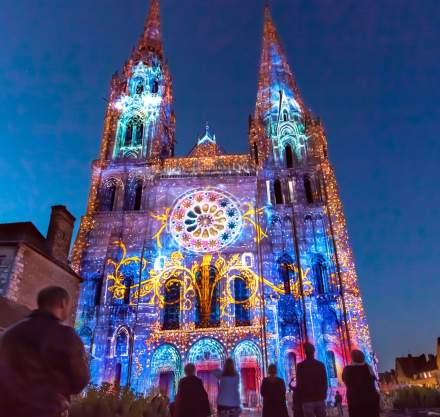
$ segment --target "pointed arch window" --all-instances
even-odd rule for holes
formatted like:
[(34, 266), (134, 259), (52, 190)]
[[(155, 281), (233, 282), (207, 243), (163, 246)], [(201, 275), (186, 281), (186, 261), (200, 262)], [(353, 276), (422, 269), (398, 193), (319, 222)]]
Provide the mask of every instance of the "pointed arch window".
[(163, 329), (166, 330), (172, 330), (179, 329), (180, 325), (180, 300), (181, 284), (174, 279), (176, 278), (171, 278), (165, 282), (164, 304), (165, 304), (164, 308)]
[(328, 350), (327, 352), (326, 350), (326, 355), (328, 374), (329, 378), (337, 378), (337, 372), (335, 356), (334, 352), (330, 350)]
[(214, 288), (212, 288), (215, 282), (218, 273), (215, 267), (207, 266), (202, 266), (196, 274), (197, 287), (201, 290), (197, 291), (195, 315), (196, 326), (200, 328), (209, 327), (218, 327), (220, 324), (220, 286), (218, 282)]
[(275, 201), (276, 204), (283, 204), (283, 194), (281, 182), (279, 179), (276, 179), (274, 183)]
[(305, 176), (304, 179), (304, 187), (305, 191), (306, 199), (309, 204), (312, 204), (314, 201), (313, 191), (312, 184), (311, 180), (309, 176)]
[(290, 169), (294, 167), (294, 156), (291, 145), (289, 144), (288, 143), (285, 147), (285, 155), (286, 167)]
[(134, 205), (133, 210), (138, 211), (141, 209), (142, 197), (142, 193), (143, 187), (142, 182), (137, 182), (135, 189), (135, 194)]
[(291, 294), (291, 281), (294, 277), (294, 264), (292, 258), (286, 254), (281, 257), (278, 263), (279, 273), (280, 278), (283, 284), (284, 290), (286, 294)]
[(135, 144), (133, 145), (137, 146), (142, 144), (144, 131), (144, 124), (139, 120), (137, 124), (136, 125), (136, 129)]
[(117, 188), (116, 183), (112, 182), (103, 185), (100, 195), (100, 210), (103, 211), (111, 211), (115, 210), (116, 206), (116, 196)]
[(283, 121), (286, 122), (290, 119), (289, 118), (287, 110), (284, 110), (283, 113)]
[(133, 133), (133, 123), (131, 119), (127, 124), (125, 132), (125, 136), (124, 145), (125, 147), (129, 147), (132, 145)]
[(234, 297), (237, 303), (235, 305), (235, 322), (236, 326), (250, 326), (250, 306), (246, 301), (250, 298), (249, 289), (247, 285), (245, 280), (238, 276), (234, 280)]
[(318, 294), (322, 295), (327, 291), (328, 283), (328, 271), (327, 266), (325, 260), (322, 255), (316, 257), (313, 267), (313, 270), (316, 282), (316, 289)]
[(118, 334), (116, 338), (115, 355), (119, 357), (128, 355), (128, 342), (129, 344), (128, 334), (126, 329), (121, 329)]
[(153, 94), (157, 94), (159, 90), (159, 83), (156, 79), (155, 81), (154, 79), (152, 87), (152, 92)]

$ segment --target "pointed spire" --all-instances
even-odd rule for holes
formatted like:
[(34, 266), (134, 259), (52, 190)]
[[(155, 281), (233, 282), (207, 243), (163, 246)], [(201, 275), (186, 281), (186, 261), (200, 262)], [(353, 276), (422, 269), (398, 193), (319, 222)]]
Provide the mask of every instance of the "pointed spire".
[(163, 54), (162, 43), (159, 0), (151, 0), (150, 9), (144, 25), (144, 32), (138, 46), (138, 50), (155, 50), (161, 57)]
[[(261, 62), (260, 64), (258, 89), (256, 109), (256, 116), (262, 116), (271, 108), (273, 104), (280, 102), (280, 92), (294, 99), (298, 104), (301, 109), (305, 109), (297, 86), (289, 65), (277, 30), (272, 18), (269, 1), (265, 0), (264, 13), (263, 36)], [(282, 100), (287, 97), (281, 97)]]
[(205, 132), (198, 140), (198, 144), (202, 144), (208, 142), (216, 144), (216, 139), (215, 134), (211, 133), (211, 132), (208, 120), (207, 122), (206, 120), (205, 128)]

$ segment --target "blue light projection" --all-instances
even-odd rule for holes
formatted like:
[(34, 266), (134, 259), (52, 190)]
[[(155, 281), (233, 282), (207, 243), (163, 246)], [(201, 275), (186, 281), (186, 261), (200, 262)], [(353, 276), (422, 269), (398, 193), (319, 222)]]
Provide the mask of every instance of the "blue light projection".
[(343, 366), (348, 363), (350, 349), (357, 347), (365, 351), (369, 363), (375, 363), (335, 176), (327, 158), (325, 135), (321, 125), (305, 108), (281, 47), (270, 13), (266, 8), (262, 59), (255, 117), (249, 122), (250, 153), (241, 155), (229, 155), (219, 151), (215, 136), (207, 130), (187, 157), (174, 157), (174, 116), (172, 112), (171, 78), (162, 55), (158, 4), (155, 0), (147, 22), (146, 33), (121, 76), (113, 81), (100, 158), (94, 165), (87, 214), (83, 216), (72, 256), (72, 266), (84, 278), (79, 301), (76, 327), (88, 351), (93, 384), (107, 382), (131, 387), (137, 393), (160, 391), (173, 399), (185, 363), (193, 361), (213, 403), (216, 397), (217, 382), (213, 371), (222, 365), (227, 357), (233, 357), (239, 372), (242, 404), (250, 408), (260, 405), (259, 386), (269, 363), (278, 362), (280, 375), (288, 383), (296, 378), (296, 364), (303, 359), (302, 343), (309, 340), (316, 345), (317, 357), (326, 364), (331, 390), (343, 390), (341, 375)]

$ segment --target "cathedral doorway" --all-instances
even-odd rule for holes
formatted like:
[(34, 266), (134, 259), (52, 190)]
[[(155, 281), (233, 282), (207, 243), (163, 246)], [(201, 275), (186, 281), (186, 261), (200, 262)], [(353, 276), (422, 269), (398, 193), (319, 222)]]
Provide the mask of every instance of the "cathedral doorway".
[(233, 357), (238, 371), (240, 375), (240, 384), (242, 405), (247, 408), (255, 408), (260, 404), (259, 389), (262, 378), (262, 358), (260, 349), (256, 344), (248, 340), (246, 340), (239, 343), (235, 348), (233, 352)]
[(163, 344), (156, 349), (152, 357), (150, 365), (152, 380), (152, 387), (158, 388), (161, 393), (169, 397), (173, 402), (177, 389), (178, 382), (181, 376), (182, 364), (180, 355), (177, 349), (170, 344)]
[(222, 368), (226, 356), (224, 347), (216, 340), (212, 338), (203, 338), (193, 344), (188, 353), (188, 362), (194, 364), (196, 368), (196, 373), (198, 377), (202, 379), (203, 383), (208, 395), (211, 405), (215, 405), (218, 391), (218, 381), (213, 372), (214, 370)]
[(175, 396), (175, 373), (172, 371), (164, 371), (159, 374), (159, 392), (165, 395), (172, 400)]

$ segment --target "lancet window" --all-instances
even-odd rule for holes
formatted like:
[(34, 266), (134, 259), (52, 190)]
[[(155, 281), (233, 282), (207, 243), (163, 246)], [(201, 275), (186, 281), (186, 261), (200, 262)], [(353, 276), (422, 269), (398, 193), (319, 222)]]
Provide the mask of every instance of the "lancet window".
[(163, 330), (170, 330), (179, 329), (180, 315), (180, 296), (181, 286), (179, 282), (174, 281), (171, 277), (165, 284), (164, 289), (165, 287), (164, 301), (165, 305), (164, 309), (163, 326)]
[(309, 204), (312, 204), (314, 201), (314, 196), (311, 178), (307, 175), (305, 176), (304, 177), (304, 187), (305, 191), (306, 199)]
[(294, 264), (292, 258), (286, 254), (279, 259), (278, 264), (280, 277), (286, 294), (291, 294), (291, 281), (294, 277), (294, 269), (293, 271)]
[(216, 268), (209, 266), (204, 266), (202, 265), (200, 269), (196, 274), (196, 279), (199, 290), (196, 295), (195, 310), (195, 318), (196, 326), (201, 328), (208, 327), (218, 327), (220, 324), (220, 285), (218, 284), (213, 288), (217, 274)]
[(289, 144), (288, 143), (285, 147), (285, 155), (286, 167), (290, 169), (294, 167), (294, 156), (291, 145)]
[(278, 179), (276, 179), (274, 183), (275, 201), (276, 204), (282, 204), (284, 203), (283, 196), (282, 185), (280, 180)]
[(100, 211), (111, 211), (115, 210), (116, 206), (117, 186), (115, 182), (112, 181), (104, 185), (101, 189), (100, 196), (99, 201), (100, 199)]
[(234, 281), (234, 287), (235, 299), (238, 303), (235, 304), (235, 322), (237, 326), (250, 326), (250, 313), (249, 304), (245, 302), (249, 297), (249, 289), (246, 284), (245, 280), (241, 279), (240, 277), (236, 277)]
[(133, 210), (137, 211), (141, 209), (142, 201), (143, 183), (141, 179), (135, 179), (130, 181), (126, 189), (125, 195), (124, 210)]
[(125, 328), (121, 328), (118, 333), (116, 337), (115, 348), (115, 355), (119, 357), (122, 356), (127, 356), (129, 352), (129, 337), (128, 332)]
[(316, 289), (318, 294), (323, 294), (327, 291), (328, 285), (328, 270), (327, 265), (323, 256), (318, 254), (314, 261), (313, 270), (315, 278), (316, 284)]

